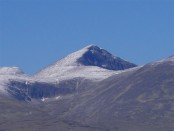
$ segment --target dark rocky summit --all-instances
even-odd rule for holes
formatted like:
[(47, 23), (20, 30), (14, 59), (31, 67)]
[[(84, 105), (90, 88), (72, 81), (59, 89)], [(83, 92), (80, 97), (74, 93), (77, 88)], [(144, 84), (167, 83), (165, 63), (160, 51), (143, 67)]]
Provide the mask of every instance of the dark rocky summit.
[(94, 45), (92, 45), (88, 47), (88, 51), (84, 53), (82, 57), (81, 57), (77, 60), (78, 62), (79, 63), (86, 66), (96, 66), (107, 69), (112, 70), (122, 70), (130, 68), (137, 66), (137, 65), (134, 64), (124, 60), (118, 57), (114, 56), (107, 51), (98, 47)]

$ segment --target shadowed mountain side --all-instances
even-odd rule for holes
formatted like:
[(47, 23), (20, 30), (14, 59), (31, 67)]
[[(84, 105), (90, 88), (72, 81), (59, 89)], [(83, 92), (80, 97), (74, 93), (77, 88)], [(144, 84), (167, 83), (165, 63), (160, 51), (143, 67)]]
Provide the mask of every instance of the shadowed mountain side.
[(143, 67), (139, 69), (129, 73), (125, 72), (120, 75), (114, 76), (107, 79), (96, 85), (95, 87), (74, 99), (75, 103), (73, 108), (66, 113), (65, 118), (67, 120), (73, 122), (73, 121), (91, 126), (102, 127), (102, 129), (125, 131), (127, 130), (132, 131), (140, 130), (143, 131), (159, 131), (170, 130), (174, 128), (173, 124), (174, 120), (174, 98), (173, 96), (174, 92), (173, 88), (174, 82), (174, 65), (173, 61), (164, 61), (164, 62), (148, 64)]
[(88, 50), (79, 58), (77, 60), (78, 63), (86, 66), (96, 66), (107, 69), (112, 70), (122, 70), (134, 67), (137, 65), (134, 64), (129, 62), (122, 59), (118, 57), (114, 56), (107, 51), (96, 46), (94, 45), (90, 45), (92, 46), (88, 46)]
[(19, 100), (30, 101), (33, 99), (40, 99), (44, 98), (48, 99), (49, 98), (53, 98), (70, 94), (77, 94), (82, 92), (86, 90), (95, 82), (81, 78), (74, 78), (74, 79), (63, 81), (62, 81), (58, 83), (50, 83), (36, 82), (32, 82), (20, 81), (11, 80), (8, 84), (7, 92), (14, 98)]

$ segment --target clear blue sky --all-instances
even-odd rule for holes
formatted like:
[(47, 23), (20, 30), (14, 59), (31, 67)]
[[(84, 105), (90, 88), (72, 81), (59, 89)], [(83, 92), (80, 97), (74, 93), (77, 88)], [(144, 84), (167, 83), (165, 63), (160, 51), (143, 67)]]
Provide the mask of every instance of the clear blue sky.
[(50, 64), (72, 52), (77, 50), (89, 44), (95, 44), (107, 50), (115, 55), (140, 65), (156, 60), (167, 57), (174, 54), (174, 2), (169, 0), (0, 0), (0, 66), (17, 66), (27, 73), (31, 74)]

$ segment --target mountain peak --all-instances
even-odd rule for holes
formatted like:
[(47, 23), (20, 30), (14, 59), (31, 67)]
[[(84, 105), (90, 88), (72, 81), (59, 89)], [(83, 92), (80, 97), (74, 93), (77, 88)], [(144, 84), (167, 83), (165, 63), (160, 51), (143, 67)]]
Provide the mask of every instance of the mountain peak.
[(82, 56), (77, 59), (77, 63), (81, 65), (88, 66), (96, 66), (107, 69), (112, 70), (122, 70), (127, 69), (133, 67), (137, 66), (136, 65), (113, 55), (107, 51), (95, 45), (90, 45), (86, 47), (81, 50), (86, 49), (86, 52), (83, 53)]
[(118, 57), (114, 56), (107, 51), (95, 45), (89, 45), (67, 56), (53, 64), (43, 69), (39, 72), (34, 75), (35, 78), (44, 80), (46, 79), (51, 81), (58, 80), (65, 80), (69, 79), (78, 78), (92, 79), (99, 80), (107, 78), (112, 75), (116, 73), (117, 72), (112, 70), (122, 70), (134, 67), (136, 66), (135, 64), (128, 62)]
[(135, 64), (131, 63), (113, 55), (107, 51), (95, 45), (91, 44), (69, 55), (58, 61), (53, 65), (58, 67), (63, 66), (97, 66), (105, 69), (114, 70), (122, 70), (137, 66)]
[(91, 44), (83, 48), (88, 48), (86, 49), (93, 48), (100, 48), (94, 44)]
[(63, 66), (77, 66), (84, 65), (82, 63), (78, 63), (78, 59), (79, 59), (87, 52), (91, 49), (98, 48), (98, 49), (100, 48), (94, 45), (89, 45), (83, 48), (68, 55), (55, 63), (56, 65)]

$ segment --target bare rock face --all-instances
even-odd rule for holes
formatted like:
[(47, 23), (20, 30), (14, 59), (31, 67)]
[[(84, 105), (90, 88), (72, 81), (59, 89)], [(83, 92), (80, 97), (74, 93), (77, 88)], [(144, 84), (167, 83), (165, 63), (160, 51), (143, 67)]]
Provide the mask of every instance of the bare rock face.
[(127, 61), (124, 60), (109, 53), (109, 52), (94, 45), (93, 45), (86, 47), (87, 49), (87, 51), (77, 60), (79, 64), (81, 64), (87, 66), (96, 66), (107, 69), (112, 70), (122, 70), (130, 68), (137, 66), (136, 65)]
[(80, 78), (75, 78), (77, 79), (65, 80), (67, 81), (62, 81), (59, 83), (49, 83), (33, 81), (25, 81), (11, 80), (8, 82), (7, 89), (6, 89), (8, 94), (12, 96), (15, 99), (22, 101), (32, 101), (32, 99), (35, 99), (40, 100), (44, 98), (54, 98), (60, 96), (65, 96), (67, 95), (79, 93), (85, 91), (83, 90), (87, 90), (90, 85), (94, 83), (93, 82), (88, 80), (84, 80)]

